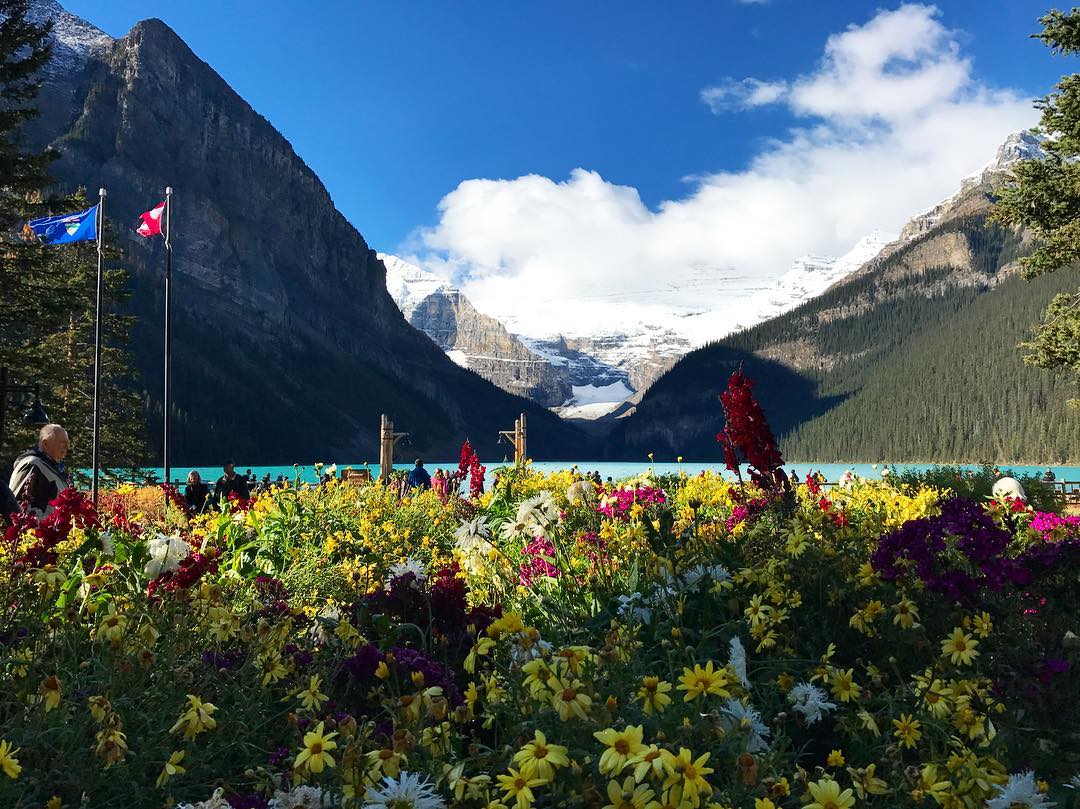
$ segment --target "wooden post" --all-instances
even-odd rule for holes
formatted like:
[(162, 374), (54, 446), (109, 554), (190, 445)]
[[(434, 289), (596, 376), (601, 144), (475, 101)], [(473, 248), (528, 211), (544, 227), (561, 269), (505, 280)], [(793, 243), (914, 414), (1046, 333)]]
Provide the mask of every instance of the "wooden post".
[(519, 465), (524, 463), (526, 459), (526, 418), (523, 412), (515, 421), (513, 431), (500, 431), (500, 436), (506, 438), (511, 441), (514, 447), (515, 465)]
[(379, 478), (385, 485), (389, 480), (390, 474), (393, 468), (394, 446), (402, 439), (408, 437), (408, 433), (402, 432), (395, 432), (393, 423), (386, 414), (382, 414), (380, 430), (380, 471)]

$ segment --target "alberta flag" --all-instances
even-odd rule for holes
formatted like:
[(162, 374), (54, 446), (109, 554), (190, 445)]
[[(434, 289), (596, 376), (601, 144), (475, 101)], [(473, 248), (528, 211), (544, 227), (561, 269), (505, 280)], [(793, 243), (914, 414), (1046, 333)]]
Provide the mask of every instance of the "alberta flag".
[(28, 226), (43, 244), (63, 244), (82, 241), (94, 241), (97, 237), (97, 215), (98, 207), (95, 206), (81, 212), (64, 215), (45, 217), (29, 221)]

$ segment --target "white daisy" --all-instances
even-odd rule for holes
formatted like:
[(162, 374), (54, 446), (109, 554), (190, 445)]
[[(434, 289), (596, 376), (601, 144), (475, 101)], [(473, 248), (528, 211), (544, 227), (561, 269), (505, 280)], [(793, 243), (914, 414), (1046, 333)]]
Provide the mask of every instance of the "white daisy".
[(528, 527), (545, 528), (556, 521), (559, 515), (559, 508), (551, 492), (543, 491), (538, 494), (525, 500), (519, 506), (516, 521)]
[(390, 567), (386, 585), (389, 586), (392, 580), (405, 575), (408, 573), (413, 573), (417, 582), (427, 580), (427, 574), (426, 566), (420, 561), (412, 557), (408, 557), (405, 562), (396, 563)]
[(714, 565), (708, 566), (702, 565), (698, 565), (682, 574), (682, 578), (685, 585), (686, 589), (693, 589), (703, 578), (707, 577), (711, 579), (713, 583), (723, 583), (731, 580), (731, 574), (721, 565)]
[(288, 792), (278, 790), (268, 804), (268, 809), (328, 809), (337, 805), (336, 799), (329, 793), (318, 787), (305, 785), (296, 787)]
[(729, 642), (729, 662), (735, 670), (743, 687), (750, 688), (750, 684), (747, 673), (747, 665), (746, 652), (738, 636), (733, 636)]
[(181, 561), (190, 554), (190, 546), (178, 536), (169, 536), (159, 533), (146, 544), (150, 557), (144, 568), (144, 572), (150, 579), (155, 579), (164, 574), (172, 572), (178, 568)]
[(994, 798), (987, 800), (987, 809), (1046, 809), (1057, 804), (1047, 800), (1046, 796), (1042, 794), (1036, 784), (1033, 770), (1017, 774), (1011, 774), (1008, 782), (1003, 786), (996, 787), (998, 791)]
[(748, 734), (745, 752), (752, 753), (767, 751), (769, 747), (768, 739), (770, 731), (761, 718), (760, 713), (734, 698), (729, 698), (721, 709), (725, 716), (723, 720), (724, 727), (727, 732), (742, 731)]
[(368, 789), (363, 809), (442, 809), (446, 806), (445, 802), (435, 791), (432, 785), (422, 775), (401, 771), (396, 779), (388, 776), (384, 777), (383, 786), (379, 789), (372, 787)]
[(621, 595), (616, 599), (619, 603), (617, 610), (617, 614), (623, 617), (628, 617), (632, 620), (637, 621), (646, 625), (651, 624), (652, 610), (642, 604), (642, 597), (640, 593), (635, 593), (631, 595)]
[(823, 718), (825, 712), (834, 710), (837, 706), (827, 700), (827, 694), (819, 687), (809, 683), (801, 682), (792, 688), (788, 695), (788, 700), (793, 704), (793, 710), (804, 718), (809, 726)]
[(113, 540), (111, 532), (105, 531), (100, 534), (99, 537), (103, 547), (103, 552), (106, 556), (113, 557), (115, 554), (115, 541)]

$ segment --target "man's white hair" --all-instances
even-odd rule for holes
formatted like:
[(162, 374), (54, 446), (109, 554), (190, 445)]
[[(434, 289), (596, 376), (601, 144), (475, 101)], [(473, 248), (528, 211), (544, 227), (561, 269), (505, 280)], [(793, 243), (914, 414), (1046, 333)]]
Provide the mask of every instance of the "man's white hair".
[(50, 423), (43, 426), (40, 431), (38, 443), (39, 447), (43, 447), (45, 443), (62, 434), (66, 437), (66, 431), (60, 424)]

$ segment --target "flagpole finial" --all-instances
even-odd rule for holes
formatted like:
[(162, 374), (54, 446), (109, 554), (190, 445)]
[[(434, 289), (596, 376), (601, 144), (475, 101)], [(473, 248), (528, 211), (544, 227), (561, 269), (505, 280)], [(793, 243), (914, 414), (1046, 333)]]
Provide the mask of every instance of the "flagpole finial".
[(106, 190), (104, 187), (100, 188), (99, 189), (99, 197), (105, 197), (106, 195)]
[(173, 190), (171, 186), (167, 187), (165, 192), (167, 196), (171, 196), (173, 194)]

